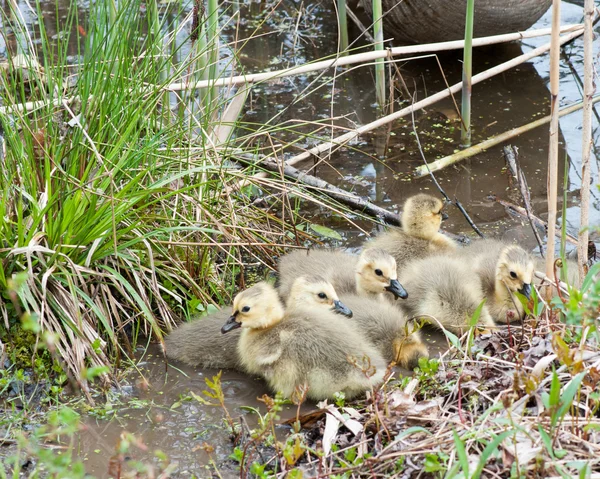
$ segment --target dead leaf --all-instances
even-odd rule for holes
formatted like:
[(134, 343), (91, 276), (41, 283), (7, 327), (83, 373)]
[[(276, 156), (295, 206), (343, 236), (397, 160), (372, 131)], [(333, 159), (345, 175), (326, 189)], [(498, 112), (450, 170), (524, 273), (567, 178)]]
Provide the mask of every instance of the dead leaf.
[(331, 414), (328, 413), (326, 416), (326, 420), (325, 429), (323, 434), (322, 445), (325, 457), (329, 455), (331, 451), (331, 447), (335, 440), (336, 439), (340, 424), (339, 420)]
[(216, 146), (226, 144), (234, 128), (236, 123), (240, 116), (250, 90), (252, 83), (247, 83), (236, 92), (221, 117), (217, 126), (213, 130), (212, 136)]

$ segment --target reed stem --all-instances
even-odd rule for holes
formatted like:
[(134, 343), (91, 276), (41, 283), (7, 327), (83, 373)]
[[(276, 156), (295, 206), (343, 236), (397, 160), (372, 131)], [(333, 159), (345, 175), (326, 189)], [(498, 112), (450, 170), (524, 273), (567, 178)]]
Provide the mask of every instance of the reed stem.
[[(559, 89), (560, 36), (560, 0), (553, 0), (552, 13), (552, 26), (550, 56), (550, 77), (551, 111), (549, 142), (547, 193), (548, 209), (548, 226), (546, 256), (546, 274), (550, 279), (554, 277), (555, 243), (555, 234), (557, 214), (558, 174), (558, 147), (559, 119), (559, 105), (558, 101)], [(551, 285), (546, 290), (546, 296), (549, 300), (553, 293)]]
[(471, 81), (472, 75), (472, 45), (473, 33), (474, 11), (474, 0), (467, 0), (466, 16), (465, 23), (465, 33), (463, 57), (463, 73), (462, 77), (463, 83), (461, 113), (462, 120), (461, 127), (461, 146), (465, 148), (471, 146), (471, 101), (472, 85)]
[(589, 221), (590, 179), (590, 159), (592, 143), (592, 100), (595, 89), (593, 82), (594, 69), (593, 64), (593, 30), (594, 0), (585, 0), (584, 7), (584, 72), (583, 105), (582, 148), (582, 162), (580, 216), (580, 229), (578, 237), (578, 267), (580, 284), (582, 284), (587, 272), (588, 252), (588, 245), (589, 235), (588, 231)]
[[(209, 48), (209, 74), (208, 72), (209, 81), (214, 82), (219, 76), (218, 71), (219, 49), (218, 26), (219, 15), (218, 8), (218, 0), (208, 0), (207, 23), (207, 40)], [(210, 95), (207, 95), (206, 112), (210, 111), (210, 106), (214, 100), (215, 101), (218, 95), (218, 87), (212, 86), (210, 90)]]
[(346, 55), (349, 43), (348, 38), (347, 9), (346, 0), (338, 0), (338, 14), (339, 36), (339, 50), (342, 55)]
[[(373, 0), (373, 22), (375, 44), (374, 48), (375, 52), (384, 50), (383, 39), (382, 6), (381, 0)], [(379, 107), (383, 109), (385, 105), (386, 96), (385, 93), (385, 77), (384, 58), (379, 58), (375, 61), (376, 91), (376, 96)]]

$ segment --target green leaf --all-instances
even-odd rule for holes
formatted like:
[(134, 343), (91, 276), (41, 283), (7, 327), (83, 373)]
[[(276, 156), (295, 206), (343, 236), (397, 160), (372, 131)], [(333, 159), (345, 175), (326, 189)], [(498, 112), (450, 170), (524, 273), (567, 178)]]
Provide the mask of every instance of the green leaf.
[(514, 433), (514, 431), (506, 431), (494, 437), (492, 441), (488, 443), (481, 455), (474, 473), (471, 477), (477, 479), (482, 475), (483, 469), (487, 463), (491, 455), (495, 452), (502, 441), (510, 435)]
[(318, 234), (323, 237), (340, 241), (343, 240), (342, 236), (334, 230), (325, 226), (316, 224), (310, 224), (310, 228)]
[(453, 333), (448, 330), (444, 329), (443, 332), (454, 347), (460, 351), (461, 350), (461, 346), (459, 338)]
[(553, 459), (555, 458), (554, 453), (554, 451), (552, 445), (552, 441), (550, 437), (546, 431), (544, 429), (541, 424), (538, 424), (538, 430), (543, 443), (546, 448), (546, 449), (549, 454)]
[(481, 315), (481, 312), (486, 302), (486, 299), (482, 299), (484, 300), (480, 303), (471, 317), (469, 327), (473, 327), (477, 324), (479, 319)]
[(561, 396), (561, 405), (557, 413), (558, 418), (562, 418), (566, 413), (571, 406), (573, 402), (575, 396), (579, 389), (581, 383), (586, 373), (582, 372), (575, 376), (564, 389), (563, 393)]
[(581, 289), (582, 292), (586, 292), (594, 281), (595, 277), (599, 272), (600, 274), (600, 263), (595, 263), (589, 270), (583, 282)]
[(458, 435), (454, 429), (453, 431), (454, 443), (456, 447), (456, 452), (460, 463), (464, 473), (464, 477), (469, 477), (469, 465), (468, 456), (466, 452), (464, 443)]
[(107, 374), (110, 370), (111, 369), (107, 366), (95, 366), (85, 370), (85, 377), (88, 381), (92, 381), (96, 378), (104, 374)]

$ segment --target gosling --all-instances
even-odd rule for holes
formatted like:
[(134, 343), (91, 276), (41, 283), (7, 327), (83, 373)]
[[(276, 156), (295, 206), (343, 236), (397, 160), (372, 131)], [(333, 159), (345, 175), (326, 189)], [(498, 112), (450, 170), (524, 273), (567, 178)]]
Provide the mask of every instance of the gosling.
[(443, 203), (440, 199), (427, 194), (421, 193), (411, 197), (406, 200), (402, 214), (402, 228), (392, 228), (377, 236), (372, 240), (364, 244), (365, 249), (378, 248), (390, 253), (395, 259), (400, 273), (408, 261), (425, 257), (442, 252), (455, 250), (457, 246), (454, 241), (439, 232), (442, 220), (447, 219), (447, 215), (443, 211)]
[[(290, 296), (298, 298), (312, 296), (311, 304), (302, 300), (292, 301), (285, 312), (276, 290), (266, 283), (260, 283), (237, 295), (234, 301), (232, 314), (222, 328), (223, 334), (238, 328), (242, 329), (238, 347), (238, 355), (243, 369), (249, 373), (263, 376), (274, 391), (279, 391), (288, 398), (301, 388), (307, 388), (307, 397), (316, 400), (332, 398), (336, 392), (342, 392), (349, 398), (363, 394), (383, 381), (386, 369), (385, 362), (376, 349), (363, 341), (360, 335), (347, 320), (323, 307), (316, 307), (314, 303), (328, 304), (335, 292), (329, 283), (323, 280), (319, 283), (301, 276), (294, 282)], [(323, 299), (321, 293), (328, 297)]]
[(221, 327), (230, 315), (228, 311), (222, 310), (202, 318), (183, 324), (168, 335), (165, 340), (165, 352), (169, 359), (177, 360), (194, 367), (222, 369), (235, 369), (239, 367), (239, 361), (236, 350), (240, 332), (235, 332), (230, 335), (221, 335)]
[(518, 292), (528, 299), (530, 298), (534, 276), (535, 262), (534, 257), (520, 246), (490, 239), (477, 241), (458, 252), (458, 256), (473, 261), (474, 268), (481, 281), (482, 288), (487, 299), (487, 305), (491, 315), (496, 322), (503, 323), (515, 321), (522, 319), (525, 313), (521, 302), (513, 293)]
[[(482, 302), (485, 296), (477, 275), (466, 265), (464, 260), (442, 256), (435, 256), (414, 261), (408, 264), (401, 274), (400, 279), (411, 292), (410, 298), (400, 304), (409, 318), (421, 319), (435, 326), (440, 326), (456, 334), (461, 334), (469, 327), (471, 319)], [(487, 307), (483, 304), (477, 324), (485, 329), (481, 332), (486, 333), (496, 326)]]
[(344, 304), (352, 310), (353, 315), (351, 320), (370, 343), (374, 345), (388, 363), (393, 362), (407, 369), (412, 369), (417, 366), (420, 358), (429, 358), (429, 352), (423, 341), (417, 324), (413, 321), (408, 321), (403, 311), (388, 302), (355, 295), (341, 295), (340, 298)]
[(282, 298), (287, 298), (289, 294), (293, 283), (299, 275), (313, 274), (320, 275), (332, 284), (338, 294), (356, 293), (362, 296), (372, 296), (378, 299), (391, 294), (396, 298), (405, 298), (409, 295), (397, 279), (397, 268), (396, 261), (391, 255), (380, 249), (372, 248), (363, 252), (358, 256), (349, 254), (341, 251), (325, 250), (294, 251), (282, 257), (279, 262), (279, 269), (278, 289)]
[[(222, 369), (240, 369), (240, 363), (237, 351), (237, 346), (240, 336), (240, 331), (234, 331), (226, 335), (222, 334), (223, 323), (231, 316), (225, 309), (203, 318), (184, 324), (169, 334), (165, 340), (165, 348), (167, 357), (195, 367)], [(303, 301), (311, 307), (329, 309), (346, 316), (351, 316), (352, 312), (340, 302), (335, 292), (331, 286), (323, 283), (320, 279), (313, 279), (318, 285), (311, 285), (317, 288), (323, 285), (323, 290), (318, 292), (318, 300), (306, 291), (310, 286), (308, 277), (307, 283), (303, 283), (304, 288), (297, 288), (288, 300), (288, 304), (292, 306)]]

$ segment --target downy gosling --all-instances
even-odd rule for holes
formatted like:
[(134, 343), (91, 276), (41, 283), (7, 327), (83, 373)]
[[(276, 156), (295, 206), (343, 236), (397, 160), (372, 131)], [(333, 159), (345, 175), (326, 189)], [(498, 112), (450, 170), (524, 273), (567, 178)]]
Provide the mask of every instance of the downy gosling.
[[(329, 311), (329, 300), (336, 294), (330, 283), (324, 280), (318, 281), (301, 276), (294, 283), (289, 296), (293, 299), (285, 311), (276, 290), (270, 284), (260, 283), (236, 296), (231, 316), (223, 326), (222, 332), (227, 333), (239, 327), (242, 331), (238, 345), (238, 354), (242, 368), (249, 373), (263, 376), (271, 388), (289, 398), (301, 387), (307, 387), (307, 397), (316, 400), (332, 398), (336, 392), (343, 392), (348, 398), (361, 395), (382, 382), (386, 371), (385, 361), (374, 347), (363, 341), (360, 334), (345, 317)], [(324, 303), (327, 307), (317, 307)]]
[[(421, 319), (435, 326), (442, 326), (455, 334), (461, 334), (469, 327), (471, 319), (485, 296), (477, 274), (461, 259), (442, 256), (434, 256), (410, 262), (402, 272), (400, 278), (411, 293), (410, 297), (400, 304), (409, 318)], [(477, 325), (484, 328), (484, 332), (488, 332), (496, 326), (485, 304), (481, 310)]]
[[(240, 336), (240, 331), (234, 331), (226, 335), (222, 334), (223, 323), (230, 317), (230, 313), (225, 309), (205, 317), (184, 324), (169, 334), (165, 340), (165, 349), (167, 356), (171, 359), (178, 360), (192, 366), (205, 368), (228, 369), (240, 369), (240, 363), (237, 351), (237, 346)], [(318, 283), (317, 288), (323, 285), (323, 290), (317, 293), (318, 299), (305, 290), (309, 288), (311, 278), (307, 278), (302, 288), (298, 287), (288, 299), (288, 304), (294, 305), (303, 301), (309, 306), (317, 310), (321, 308), (325, 311), (330, 310), (346, 316), (351, 316), (352, 312), (340, 302), (333, 288), (329, 285), (324, 285), (320, 279), (313, 279)]]
[(444, 203), (439, 199), (428, 194), (421, 193), (408, 198), (405, 203), (402, 214), (402, 228), (391, 228), (362, 245), (367, 249), (378, 248), (387, 252), (395, 258), (399, 273), (409, 261), (426, 257), (441, 252), (454, 250), (457, 246), (453, 240), (439, 232), (442, 220), (448, 217), (443, 211)]
[(340, 298), (344, 304), (352, 310), (353, 315), (351, 320), (365, 337), (377, 348), (387, 362), (394, 362), (407, 369), (412, 369), (418, 365), (418, 361), (421, 357), (428, 358), (429, 354), (427, 347), (423, 341), (417, 324), (413, 321), (408, 321), (402, 310), (389, 302), (356, 295), (345, 295), (341, 294)]
[(469, 246), (459, 250), (458, 257), (471, 261), (478, 276), (487, 299), (486, 304), (494, 320), (502, 324), (508, 322), (520, 320), (524, 317), (524, 310), (521, 301), (513, 294), (518, 291), (529, 300), (534, 276), (535, 258), (520, 246), (490, 239), (475, 241)]
[(312, 274), (320, 275), (332, 284), (338, 294), (357, 293), (362, 296), (371, 296), (380, 299), (385, 295), (397, 298), (405, 298), (409, 295), (397, 279), (397, 267), (395, 259), (389, 254), (380, 249), (373, 248), (364, 251), (358, 256), (334, 250), (321, 250), (295, 251), (282, 257), (279, 262), (279, 269), (278, 289), (282, 298), (287, 298), (295, 280), (299, 275)]

